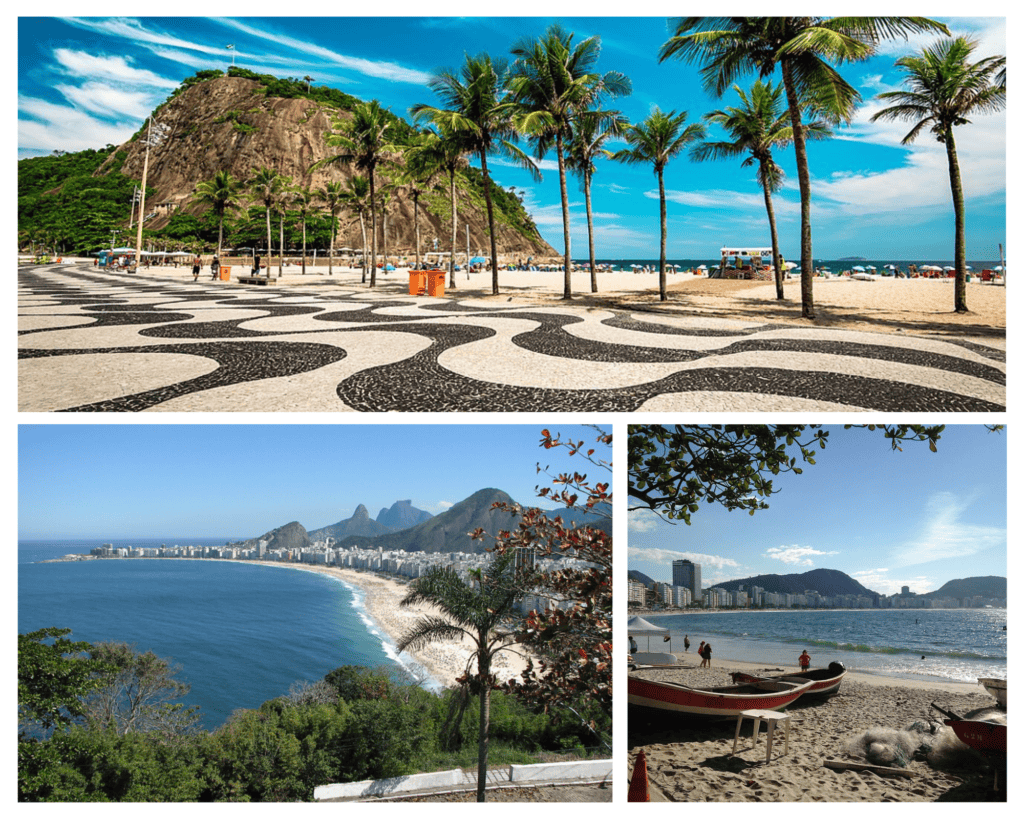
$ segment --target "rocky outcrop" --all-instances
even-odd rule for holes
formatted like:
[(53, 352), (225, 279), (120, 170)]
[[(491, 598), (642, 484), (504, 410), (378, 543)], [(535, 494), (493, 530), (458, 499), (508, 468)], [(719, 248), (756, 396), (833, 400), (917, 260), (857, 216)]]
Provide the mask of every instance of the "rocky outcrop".
[[(253, 80), (239, 77), (219, 77), (190, 85), (160, 107), (157, 120), (169, 129), (163, 142), (150, 150), (147, 186), (157, 191), (147, 199), (147, 227), (161, 228), (178, 208), (197, 215), (203, 208), (191, 201), (197, 185), (225, 169), (238, 179), (248, 179), (257, 168), (270, 167), (291, 178), (296, 184), (317, 189), (330, 181), (344, 181), (358, 171), (338, 163), (313, 171), (310, 166), (337, 153), (323, 139), (337, 121), (348, 119), (348, 114), (308, 99), (267, 97), (265, 87)], [(393, 252), (409, 252), (414, 244), (414, 208), (406, 187), (397, 189), (388, 221), (388, 248)], [(458, 194), (459, 244), (464, 247), (466, 224), (470, 229), (470, 243), (474, 250), (490, 244), (486, 238), (487, 214), (463, 192)], [(508, 225), (497, 225), (499, 252), (540, 256), (556, 255), (554, 250), (538, 235), (532, 240)], [(434, 236), (441, 237), (444, 246), (450, 233), (449, 211), (439, 191), (433, 207), (420, 207), (421, 248), (425, 249)], [(136, 179), (142, 179), (145, 151), (139, 134), (119, 148), (128, 154), (120, 171)], [(337, 246), (361, 247), (362, 241), (358, 219), (342, 218)], [(97, 172), (102, 174), (114, 159), (110, 160)]]
[(377, 522), (389, 527), (395, 531), (405, 529), (427, 521), (434, 516), (430, 513), (416, 508), (411, 505), (411, 500), (398, 500), (390, 507), (381, 509), (376, 519)]
[(337, 541), (353, 536), (375, 537), (392, 531), (392, 528), (370, 518), (367, 508), (363, 504), (359, 504), (351, 517), (328, 526), (310, 532), (310, 538), (315, 541), (323, 540), (329, 537), (333, 538)]

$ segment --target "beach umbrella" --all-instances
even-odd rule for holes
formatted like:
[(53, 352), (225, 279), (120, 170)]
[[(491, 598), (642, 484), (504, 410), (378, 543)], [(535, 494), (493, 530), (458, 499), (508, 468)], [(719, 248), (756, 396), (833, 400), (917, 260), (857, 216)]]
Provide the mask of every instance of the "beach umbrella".
[(865, 268), (862, 266), (856, 266), (852, 267), (853, 272), (854, 271), (861, 272), (866, 272)]
[(470, 261), (471, 264), (482, 264), (487, 262), (487, 258), (480, 256), (475, 256)]
[(630, 636), (644, 636), (648, 637), (648, 650), (649, 648), (649, 638), (653, 636), (665, 638), (666, 637), (671, 638), (671, 630), (653, 624), (639, 616), (633, 615), (628, 618), (627, 623), (627, 634)]
[(993, 268), (994, 271), (1002, 272), (1004, 269), (1002, 265), (1000, 265)]
[(866, 269), (870, 271), (874, 271), (877, 269), (876, 267), (872, 265), (868, 265)]
[(388, 271), (394, 271), (395, 269), (394, 265), (393, 265), (389, 263), (385, 266), (385, 270)]

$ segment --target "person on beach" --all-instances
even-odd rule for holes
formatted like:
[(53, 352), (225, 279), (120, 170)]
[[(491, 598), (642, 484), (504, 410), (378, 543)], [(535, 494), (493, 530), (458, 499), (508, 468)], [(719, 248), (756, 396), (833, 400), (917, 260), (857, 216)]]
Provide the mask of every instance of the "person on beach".
[(220, 264), (217, 256), (214, 256), (211, 262), (212, 279), (217, 281), (218, 277)]
[(629, 634), (629, 640), (630, 652), (631, 654), (636, 653), (638, 649), (637, 644), (633, 636)]
[(690, 641), (688, 635), (685, 635), (684, 640), (684, 651), (688, 652), (690, 645)]
[(192, 271), (194, 279), (194, 282), (198, 280), (198, 278), (202, 265), (202, 261), (201, 257), (197, 255), (193, 261)]
[(710, 643), (705, 643), (703, 651), (703, 661), (702, 666), (704, 667), (711, 668), (711, 664), (712, 648)]
[[(706, 642), (702, 641), (698, 647), (697, 654), (703, 658), (703, 651), (705, 643)], [(703, 667), (703, 662), (702, 662), (700, 667)]]
[(807, 671), (809, 668), (811, 659), (810, 656), (805, 649), (798, 658), (801, 671)]

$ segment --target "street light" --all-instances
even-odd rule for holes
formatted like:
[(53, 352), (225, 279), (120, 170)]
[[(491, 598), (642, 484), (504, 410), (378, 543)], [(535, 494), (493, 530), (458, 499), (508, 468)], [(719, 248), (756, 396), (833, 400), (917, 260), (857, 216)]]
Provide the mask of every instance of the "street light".
[(149, 151), (151, 147), (155, 147), (163, 142), (170, 130), (169, 126), (159, 123), (154, 127), (152, 117), (150, 117), (146, 135), (142, 140), (142, 144), (146, 146), (143, 174), (141, 184), (140, 206), (135, 257), (135, 269), (137, 273), (141, 259), (142, 235), (145, 214), (145, 190), (148, 173)]

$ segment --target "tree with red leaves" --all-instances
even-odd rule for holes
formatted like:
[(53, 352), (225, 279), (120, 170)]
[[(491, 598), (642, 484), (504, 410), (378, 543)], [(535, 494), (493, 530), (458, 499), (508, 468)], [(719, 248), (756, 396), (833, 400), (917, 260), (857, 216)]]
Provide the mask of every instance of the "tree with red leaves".
[[(550, 571), (530, 570), (524, 577), (528, 587), (557, 601), (558, 606), (529, 612), (518, 628), (516, 639), (540, 658), (536, 664), (531, 660), (520, 678), (509, 681), (505, 688), (528, 701), (548, 708), (555, 705), (570, 707), (581, 700), (598, 706), (610, 720), (612, 703), (612, 538), (610, 528), (612, 496), (609, 482), (596, 482), (579, 472), (553, 474), (538, 464), (537, 472), (551, 475), (553, 486), (537, 488), (538, 496), (559, 502), (569, 509), (582, 511), (600, 521), (596, 526), (565, 521), (560, 514), (552, 518), (542, 509), (523, 509), (517, 504), (497, 503), (493, 506), (520, 515), (516, 530), (497, 532), (493, 550), (502, 554), (519, 549), (526, 550), (538, 558), (560, 558), (565, 567)], [(577, 456), (610, 475), (612, 435), (595, 427), (596, 435), (593, 447), (582, 441), (565, 440), (543, 429), (540, 445), (546, 449), (564, 447), (570, 456)], [(477, 540), (488, 536), (480, 529), (472, 534)], [(593, 719), (587, 724), (596, 731)]]

